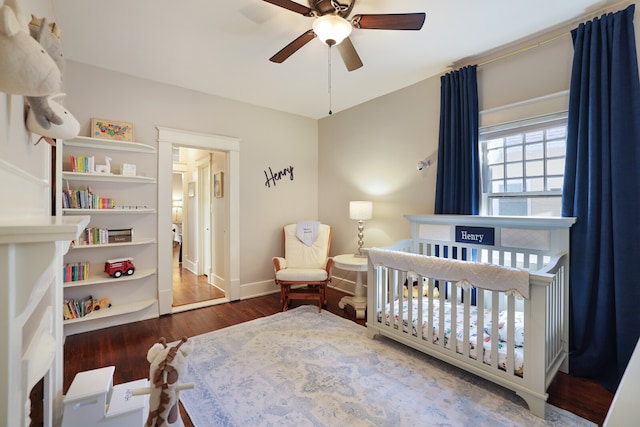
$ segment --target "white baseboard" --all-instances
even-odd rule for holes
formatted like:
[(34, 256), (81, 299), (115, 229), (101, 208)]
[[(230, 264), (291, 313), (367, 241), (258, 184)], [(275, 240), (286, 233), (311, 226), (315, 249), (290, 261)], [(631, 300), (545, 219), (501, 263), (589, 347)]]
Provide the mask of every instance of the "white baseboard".
[(280, 287), (276, 285), (274, 279), (244, 284), (240, 285), (240, 300), (247, 299), (272, 294), (280, 291)]
[(224, 291), (224, 278), (216, 274), (212, 274), (212, 280), (210, 284), (212, 286), (213, 286), (222, 291)]
[(185, 260), (183, 263), (183, 268), (184, 268), (196, 275), (198, 275), (197, 268), (197, 263), (194, 261), (189, 260)]

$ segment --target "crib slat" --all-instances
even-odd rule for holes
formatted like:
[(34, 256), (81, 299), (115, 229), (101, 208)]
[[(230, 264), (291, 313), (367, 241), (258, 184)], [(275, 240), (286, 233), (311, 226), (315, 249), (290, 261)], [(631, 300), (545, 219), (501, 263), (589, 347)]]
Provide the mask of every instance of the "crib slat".
[[(427, 317), (427, 340), (429, 343), (433, 343), (433, 336), (434, 314), (433, 316), (434, 310), (434, 300), (433, 296), (434, 282), (431, 280), (429, 280), (431, 284), (430, 291), (430, 296), (428, 300), (428, 311), (429, 315)], [(442, 292), (439, 297), (440, 299), (442, 296)]]
[[(382, 318), (382, 323), (386, 322), (387, 316), (388, 314), (390, 321), (390, 325), (393, 329), (393, 321), (394, 317), (393, 312), (393, 303), (395, 300), (395, 293), (393, 287), (390, 287), (389, 280), (389, 269), (385, 267), (381, 267), (378, 271), (381, 273), (379, 277), (383, 282), (384, 290), (383, 295), (384, 294), (383, 298), (388, 298), (384, 305), (384, 310)], [(387, 306), (389, 308), (389, 312), (386, 311)]]
[(556, 313), (556, 294), (554, 291), (554, 284), (546, 289), (546, 297), (549, 302), (550, 309), (546, 315), (546, 320), (545, 324), (546, 328), (546, 336), (549, 338), (548, 341), (547, 351), (545, 355), (545, 365), (549, 364), (551, 354), (556, 354), (557, 349), (556, 344), (556, 332), (553, 326), (557, 324), (557, 318), (554, 314)]
[(462, 354), (468, 358), (470, 350), (469, 348), (470, 320), (470, 313), (471, 307), (470, 303), (471, 297), (471, 289), (463, 289), (464, 310), (463, 335), (463, 345)]
[(512, 294), (507, 297), (507, 325), (508, 331), (507, 338), (507, 342), (506, 373), (513, 373), (515, 364), (514, 357), (515, 359), (515, 298), (513, 294)]
[[(449, 338), (449, 343), (450, 349), (452, 349), (454, 353), (456, 352), (457, 342), (457, 321), (458, 299), (457, 295), (458, 293), (458, 287), (457, 283), (450, 283), (451, 293), (450, 302), (451, 306), (450, 314), (451, 330)], [(440, 336), (444, 338), (444, 334)]]
[[(417, 311), (416, 334), (416, 338), (421, 338), (422, 336), (423, 315), (424, 309), (423, 310), (424, 298), (421, 297), (424, 293), (425, 280), (422, 276), (418, 276), (418, 300)], [(428, 281), (427, 284), (428, 288)]]
[(398, 323), (397, 328), (399, 328), (399, 331), (402, 332), (402, 315), (403, 317), (401, 301), (402, 297), (402, 291), (398, 282), (398, 276), (399, 272), (391, 270), (390, 282), (394, 290), (394, 302), (397, 302), (397, 308), (394, 304), (393, 320), (398, 319)]
[(499, 325), (499, 296), (497, 292), (491, 292), (492, 297), (491, 310), (492, 323), (491, 334), (491, 366), (497, 369), (499, 368), (499, 358), (498, 353), (499, 333), (498, 329)]
[[(438, 334), (439, 340), (437, 344), (444, 350), (444, 344), (445, 318), (444, 314), (445, 310), (444, 311), (446, 296), (446, 292), (440, 292), (439, 319), (439, 329)], [(440, 281), (441, 285), (446, 289), (448, 284), (444, 281)]]
[(484, 310), (485, 306), (484, 297), (484, 291), (478, 289), (477, 296), (477, 306), (478, 310), (477, 319), (477, 326), (476, 349), (476, 357), (478, 361), (483, 362), (484, 336)]
[[(404, 331), (404, 322), (407, 321), (407, 329), (406, 333), (409, 335), (412, 335), (413, 320), (413, 298), (412, 285), (413, 287), (412, 279), (407, 276), (404, 271), (400, 280), (403, 284), (406, 283), (407, 285), (407, 297), (404, 297), (404, 288), (401, 294), (403, 299), (401, 306), (403, 307), (407, 306), (407, 313), (406, 318), (403, 317), (401, 324), (403, 328), (402, 330)], [(404, 310), (400, 310), (403, 315), (404, 317)]]

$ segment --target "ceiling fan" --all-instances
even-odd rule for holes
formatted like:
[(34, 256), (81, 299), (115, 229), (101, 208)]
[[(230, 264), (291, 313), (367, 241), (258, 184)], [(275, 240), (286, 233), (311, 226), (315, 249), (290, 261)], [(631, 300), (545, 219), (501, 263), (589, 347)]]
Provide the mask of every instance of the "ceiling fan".
[(351, 0), (347, 5), (335, 0), (309, 0), (310, 8), (290, 0), (264, 0), (264, 1), (305, 16), (314, 18), (312, 29), (307, 31), (294, 40), (269, 59), (273, 62), (281, 63), (317, 36), (326, 44), (330, 46), (336, 45), (349, 72), (362, 67), (362, 62), (349, 38), (352, 28), (361, 29), (406, 30), (420, 30), (425, 20), (425, 13), (385, 14), (358, 14), (349, 19), (348, 18), (357, 0)]

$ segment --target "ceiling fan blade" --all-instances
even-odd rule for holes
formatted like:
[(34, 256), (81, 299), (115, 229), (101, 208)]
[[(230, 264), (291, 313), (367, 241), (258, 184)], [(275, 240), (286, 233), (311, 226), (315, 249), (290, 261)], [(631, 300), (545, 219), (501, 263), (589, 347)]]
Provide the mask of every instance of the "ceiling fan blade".
[(272, 4), (286, 9), (306, 16), (312, 16), (312, 9), (297, 3), (290, 0), (262, 0)]
[(352, 23), (355, 28), (369, 29), (407, 30), (420, 30), (424, 23), (426, 15), (425, 13), (409, 13), (405, 14), (361, 14), (353, 16)]
[(297, 38), (286, 46), (273, 56), (269, 60), (276, 63), (282, 63), (290, 56), (305, 45), (310, 41), (316, 36), (313, 30), (309, 30)]
[(339, 44), (337, 46), (344, 63), (348, 71), (353, 71), (363, 66), (363, 64), (358, 54), (349, 38), (346, 38)]

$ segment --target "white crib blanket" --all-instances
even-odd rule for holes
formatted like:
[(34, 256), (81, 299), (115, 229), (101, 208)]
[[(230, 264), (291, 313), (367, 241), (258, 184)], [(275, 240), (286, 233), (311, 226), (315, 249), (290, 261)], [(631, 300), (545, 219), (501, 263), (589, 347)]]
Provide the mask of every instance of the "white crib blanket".
[(525, 298), (529, 299), (529, 272), (523, 269), (502, 266), (498, 265), (436, 257), (376, 248), (370, 248), (369, 253), (370, 259), (374, 266), (382, 265), (388, 267), (407, 272), (409, 276), (421, 275), (427, 277), (454, 282), (459, 282), (479, 288), (508, 293), (515, 293)]
[[(524, 320), (522, 312), (515, 312), (515, 324), (514, 374), (522, 375), (524, 364)], [(498, 361), (500, 369), (506, 370), (507, 364), (507, 347), (506, 342), (508, 335), (507, 311), (499, 312), (498, 339)], [(483, 331), (483, 359), (485, 363), (491, 364), (492, 331), (492, 315), (491, 310), (484, 310)], [(471, 358), (477, 359), (478, 311), (477, 307), (470, 305), (469, 322), (469, 353)], [(464, 308), (463, 304), (458, 304), (456, 312), (456, 352), (463, 354), (464, 324)], [(444, 324), (444, 344), (445, 348), (451, 349), (451, 302), (445, 301)], [(433, 299), (433, 343), (438, 343), (440, 339), (440, 299)], [(423, 300), (423, 315), (422, 338), (428, 340), (428, 300), (426, 296)], [(412, 334), (417, 337), (418, 298), (412, 300)], [(403, 331), (408, 333), (409, 304), (407, 300), (403, 300), (402, 318), (403, 322)], [(396, 301), (393, 306), (394, 328), (398, 328), (400, 316), (398, 308), (400, 302)], [(389, 326), (391, 313), (389, 304), (387, 305), (385, 324)], [(378, 311), (378, 321), (382, 323), (382, 312)]]

